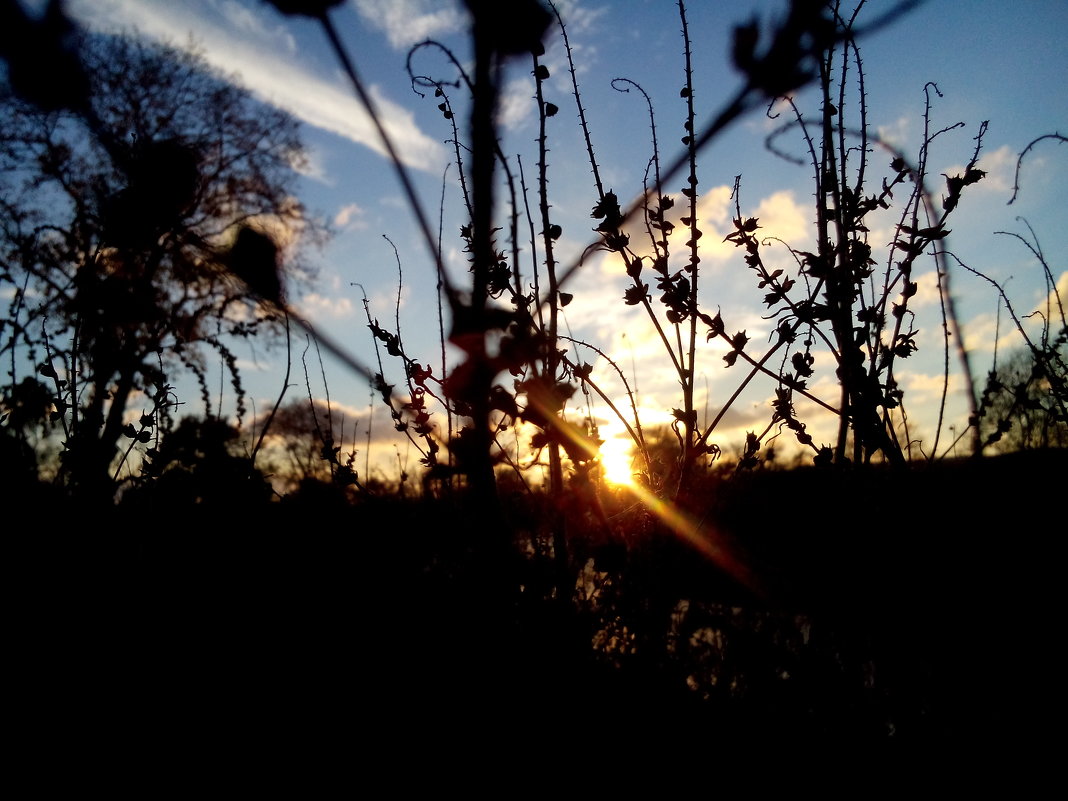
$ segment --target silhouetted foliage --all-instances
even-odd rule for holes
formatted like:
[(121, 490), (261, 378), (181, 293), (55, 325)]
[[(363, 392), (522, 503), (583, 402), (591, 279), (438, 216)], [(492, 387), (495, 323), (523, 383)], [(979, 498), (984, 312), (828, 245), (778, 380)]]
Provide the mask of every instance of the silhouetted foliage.
[[(269, 474), (282, 493), (315, 483), (336, 484), (341, 488), (358, 486), (355, 465), (356, 450), (354, 444), (355, 424), (324, 401), (311, 402), (307, 398), (292, 401), (279, 407), (271, 419), (268, 437), (257, 461), (261, 469)], [(254, 427), (261, 427), (267, 422), (265, 418), (253, 422)]]
[(1060, 366), (1059, 374), (1048, 375), (1044, 368), (1046, 361), (1037, 359), (1032, 351), (1022, 350), (1011, 355), (1007, 362), (988, 374), (982, 393), (982, 428), (984, 432), (984, 443), (1003, 453), (1031, 449), (1068, 448), (1068, 416), (1065, 412), (1064, 371), (1063, 367), (1068, 357), (1068, 346), (1061, 343), (1057, 360), (1051, 363)]
[(146, 461), (143, 471), (154, 479), (124, 493), (123, 504), (128, 509), (140, 506), (174, 510), (186, 510), (197, 507), (227, 511), (246, 510), (253, 518), (272, 496), (271, 485), (258, 469), (254, 469), (239, 430), (220, 420), (187, 416), (163, 436), (161, 444)]
[[(660, 337), (684, 396), (666, 429), (643, 431), (632, 389), (614, 363), (635, 417), (617, 412), (640, 450), (637, 485), (611, 488), (597, 480), (598, 422), (566, 419), (579, 392), (606, 395), (569, 347), (603, 351), (561, 335), (557, 312), (570, 303), (553, 245), (572, 222), (550, 215), (546, 124), (561, 108), (542, 94), (549, 69), (538, 61), (551, 20), (539, 2), (517, 3), (519, 27), (495, 3), (470, 0), (478, 64), (457, 83), (412, 74), (413, 87), (431, 90), (456, 145), (469, 224), (460, 229), (474, 291), (461, 302), (439, 273), (462, 363), (449, 373), (407, 353), (400, 330), (366, 312), (373, 343), (402, 364), (403, 384), (364, 370), (396, 429), (421, 449), (426, 491), (418, 498), (357, 482), (345, 429), (321, 401), (280, 405), (252, 424), (266, 433), (251, 454), (235, 428), (209, 414), (170, 425), (177, 404), (168, 377), (181, 366), (204, 378), (203, 351), (220, 353), (242, 398), (235, 362), (221, 335), (251, 336), (285, 309), (287, 258), (273, 229), (304, 222), (283, 190), (299, 146), (291, 120), (258, 109), (187, 57), (122, 40), (99, 40), (84, 51), (92, 110), (31, 80), (36, 55), (1, 38), (17, 95), (4, 98), (11, 125), (0, 135), (2, 282), (13, 290), (1, 345), (11, 364), (0, 431), (0, 458), (13, 491), (49, 519), (74, 519), (78, 537), (30, 536), (19, 595), (33, 600), (30, 653), (47, 685), (34, 718), (128, 719), (134, 737), (189, 722), (199, 741), (335, 736), (337, 720), (364, 727), (389, 748), (415, 740), (437, 756), (573, 754), (618, 747), (678, 770), (689, 747), (706, 760), (717, 744), (886, 742), (988, 746), (1019, 737), (1032, 710), (1048, 710), (1055, 686), (1058, 567), (1035, 553), (1064, 526), (1058, 504), (1068, 451), (1043, 449), (986, 459), (907, 459), (911, 440), (895, 424), (904, 397), (893, 371), (916, 350), (914, 262), (937, 251), (964, 190), (984, 177), (973, 160), (947, 182), (941, 210), (929, 207), (922, 172), (900, 156), (872, 162), (867, 132), (847, 129), (845, 89), (860, 66), (856, 33), (837, 3), (795, 0), (779, 26), (737, 25), (731, 53), (744, 85), (699, 131), (683, 2), (685, 154), (662, 167), (654, 125), (648, 183), (629, 209), (602, 182), (590, 144), (595, 189), (588, 233), (626, 268), (622, 303), (641, 308)], [(809, 119), (799, 108), (785, 130), (798, 132), (816, 176), (816, 252), (800, 251), (763, 234), (759, 219), (744, 215), (737, 181), (732, 242), (777, 325), (765, 346), (699, 300), (696, 152), (744, 112), (815, 79), (822, 107)], [(511, 253), (500, 250), (492, 217), (495, 168), (505, 173), (512, 209), (523, 207), (528, 189), (495, 146), (493, 73), (501, 58), (531, 58), (539, 115), (533, 283), (518, 272), (518, 213), (510, 222)], [(1048, 445), (1064, 426), (1064, 318), (1059, 296), (1046, 311), (1047, 328), (1023, 358), (992, 374), (972, 427), (1020, 418), (1020, 445)], [(710, 439), (736, 395), (700, 426), (694, 403), (698, 333), (727, 346), (725, 366), (772, 382), (771, 422), (732, 449)], [(35, 479), (49, 433), (64, 437), (59, 476), (111, 500), (116, 443), (143, 449), (140, 473), (105, 516), (50, 502)], [(841, 428), (833, 446), (816, 443), (793, 405), (821, 369), (834, 374)], [(867, 243), (869, 216), (889, 209), (902, 194), (882, 276)], [(777, 435), (793, 436), (813, 463), (794, 470), (771, 469)], [(282, 14), (315, 18), (332, 34), (329, 2), (270, 2)], [(523, 466), (498, 436), (522, 422), (536, 457)], [(465, 146), (452, 109), (458, 85), (478, 107)], [(282, 472), (277, 448), (292, 459), (294, 486), (278, 500), (261, 469)], [(549, 486), (534, 490), (524, 479), (548, 451)], [(59, 23), (11, 17), (18, 31), (44, 35)], [(783, 244), (794, 266), (772, 270), (764, 257)], [(40, 52), (58, 57), (57, 33)], [(865, 186), (881, 163), (881, 186)], [(677, 197), (666, 188), (686, 174)], [(126, 408), (145, 397), (139, 418)]]
[[(212, 73), (198, 56), (133, 37), (85, 36), (69, 44), (88, 83), (84, 102), (46, 102), (15, 79), (0, 97), (5, 128), (0, 145), (0, 243), (4, 265), (0, 280), (13, 293), (0, 327), (2, 355), (10, 366), (4, 388), (5, 406), (22, 410), (7, 422), (13, 436), (52, 436), (61, 440), (60, 481), (105, 496), (119, 474), (136, 472), (136, 463), (115, 463), (127, 446), (154, 444), (179, 405), (171, 387), (178, 372), (187, 371), (199, 378), (207, 414), (213, 409), (205, 376), (211, 354), (226, 365), (236, 397), (238, 419), (244, 414), (244, 396), (231, 342), (266, 330), (279, 330), (279, 310), (259, 300), (280, 301), (283, 291), (276, 257), (280, 244), (316, 230), (292, 195), (291, 184), (303, 156), (295, 120), (280, 112), (260, 105), (225, 77)], [(287, 250), (287, 274), (300, 277), (296, 250)], [(12, 79), (21, 74), (20, 55), (10, 62)], [(49, 396), (48, 417), (41, 417), (43, 393)]]

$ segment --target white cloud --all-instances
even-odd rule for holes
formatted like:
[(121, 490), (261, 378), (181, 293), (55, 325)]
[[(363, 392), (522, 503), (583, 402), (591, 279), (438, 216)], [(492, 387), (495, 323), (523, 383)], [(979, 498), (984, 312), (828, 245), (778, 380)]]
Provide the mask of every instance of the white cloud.
[(534, 90), (529, 80), (523, 79), (514, 79), (501, 92), (497, 117), (499, 123), (509, 130), (514, 130), (535, 113), (537, 105), (533, 98)]
[(1051, 290), (1042, 304), (1038, 305), (1033, 311), (1045, 314), (1048, 309), (1060, 309), (1068, 300), (1068, 270), (1061, 273), (1055, 284), (1055, 291)]
[(925, 374), (917, 371), (910, 371), (898, 377), (900, 383), (905, 392), (905, 405), (918, 409), (922, 406), (940, 403), (944, 391), (948, 402), (949, 398), (963, 392), (964, 386), (963, 379), (959, 372), (951, 372), (947, 387), (945, 374), (939, 373)]
[[(971, 361), (974, 370), (977, 358), (984, 358), (986, 354), (992, 354), (997, 339), (999, 349), (1006, 347), (1012, 348), (1018, 346), (1019, 342), (1016, 329), (1006, 325), (1004, 317), (999, 324), (995, 314), (980, 314), (960, 322), (965, 349), (972, 357)], [(1016, 338), (1015, 343), (1009, 343), (1012, 338)], [(940, 334), (940, 331), (932, 331), (932, 334)], [(936, 343), (931, 342), (932, 348)], [(941, 342), (940, 336), (937, 341)]]
[(586, 33), (597, 30), (597, 27), (603, 18), (611, 13), (612, 9), (609, 5), (604, 5), (592, 7), (584, 0), (581, 4), (572, 0), (559, 0), (555, 4), (566, 26), (570, 38), (573, 34)]
[(464, 30), (467, 26), (467, 15), (459, 2), (443, 2), (439, 0), (354, 0), (354, 5), (366, 25), (384, 33), (391, 46), (397, 50), (404, 50), (421, 41), (431, 38), (438, 38)]
[[(986, 174), (977, 184), (967, 187), (964, 191), (1008, 192), (1012, 188), (1018, 155), (1014, 149), (1006, 144), (994, 151), (981, 154), (976, 164), (977, 169), (983, 170)], [(958, 164), (945, 168), (942, 172), (949, 176), (964, 176), (966, 169), (965, 165)], [(945, 192), (945, 181), (939, 176), (934, 182), (940, 191)]]
[(366, 223), (363, 219), (365, 212), (357, 203), (350, 203), (341, 208), (336, 214), (333, 221), (336, 226), (343, 229), (348, 228), (361, 229), (366, 227)]
[(233, 27), (261, 41), (272, 41), (282, 50), (290, 54), (295, 54), (297, 50), (296, 40), (288, 30), (282, 26), (276, 25), (269, 25), (265, 16), (257, 14), (250, 8), (232, 0), (221, 0), (218, 5), (221, 13)]
[(344, 319), (354, 316), (354, 306), (348, 297), (334, 296), (329, 297), (316, 293), (311, 293), (301, 298), (299, 302), (300, 313), (306, 318), (318, 320), (330, 318), (335, 319)]
[(812, 237), (813, 229), (811, 222), (812, 212), (807, 205), (798, 202), (794, 192), (789, 190), (781, 190), (762, 200), (752, 215), (757, 218), (761, 227), (760, 233), (777, 237), (796, 248), (807, 248)]
[[(939, 307), (942, 302), (942, 296), (939, 292), (937, 273), (933, 270), (920, 273), (915, 273), (911, 276), (913, 281), (917, 286), (916, 294), (908, 301), (908, 307), (914, 311), (924, 308)], [(903, 287), (903, 283), (900, 279), (889, 299), (895, 303), (901, 303), (901, 291)]]
[(725, 227), (733, 217), (732, 197), (733, 189), (727, 185), (720, 185), (703, 194), (698, 203), (698, 219), (708, 220)]
[[(1021, 349), (1026, 344), (1015, 322), (1002, 306), (1000, 320), (994, 312), (974, 316), (962, 322), (965, 346), (969, 353), (988, 355), (993, 353), (996, 340), (998, 353), (1002, 354)], [(1056, 329), (1059, 319), (1059, 310), (1068, 296), (1068, 271), (1064, 271), (1057, 279), (1056, 288), (1037, 301), (1033, 300), (1026, 305), (1022, 302), (1014, 303), (1020, 323), (1027, 335), (1036, 343), (1041, 336), (1041, 329), (1047, 314), (1051, 315), (1052, 323), (1051, 328)], [(1031, 311), (1025, 314), (1020, 312), (1027, 308)]]
[[(191, 43), (181, 35), (186, 31), (210, 64), (230, 76), (262, 100), (283, 109), (308, 124), (350, 140), (385, 156), (387, 152), (370, 118), (350, 87), (336, 78), (326, 79), (291, 58), (279, 58), (279, 54), (291, 54), (295, 44), (286, 29), (271, 25), (248, 8), (236, 7), (228, 1), (217, 6), (222, 17), (206, 4), (199, 13), (191, 13), (188, 3), (179, 9), (163, 3), (145, 3), (132, 0), (76, 0), (70, 4), (70, 14), (90, 28), (100, 30), (136, 30), (143, 35), (183, 47)], [(378, 113), (401, 159), (411, 168), (437, 171), (445, 161), (445, 147), (419, 130), (411, 111), (385, 97), (376, 86), (369, 88)]]
[(1003, 145), (995, 151), (982, 155), (978, 161), (977, 166), (988, 173), (978, 186), (988, 189), (995, 189), (1001, 191), (1006, 191), (1011, 189), (1013, 182), (1018, 155), (1016, 150), (1007, 145)]
[[(812, 227), (810, 220), (811, 210), (804, 204), (798, 202), (794, 191), (780, 190), (762, 199), (755, 208), (742, 206), (742, 218), (756, 217), (760, 227), (756, 232), (759, 237), (775, 236), (797, 249), (811, 249)], [(741, 256), (736, 245), (723, 239), (735, 230), (733, 220), (736, 215), (731, 186), (721, 185), (703, 194), (698, 204), (698, 228), (703, 232), (700, 253), (703, 262), (724, 263)], [(779, 243), (767, 243), (770, 249), (761, 254), (766, 258), (775, 258), (783, 252)]]
[[(623, 292), (633, 283), (625, 275), (619, 255), (600, 252), (591, 255), (569, 289), (576, 297), (567, 310), (567, 320), (601, 348), (630, 377), (636, 372), (643, 402), (664, 409), (679, 405), (679, 380), (663, 341), (641, 307), (624, 305)], [(702, 285), (717, 307), (722, 304), (730, 335), (745, 329), (751, 343), (746, 352), (754, 353), (765, 348), (773, 323), (763, 318), (759, 292), (753, 296), (749, 286), (726, 280), (722, 269), (746, 270), (735, 246), (721, 241), (733, 228), (734, 207), (729, 186), (719, 186), (703, 194), (698, 204), (698, 226), (703, 232), (700, 255), (706, 271)], [(800, 247), (806, 247), (809, 238), (808, 209), (789, 191), (779, 191), (763, 199), (751, 213), (759, 218), (762, 229)], [(729, 347), (720, 340), (706, 342), (704, 324), (699, 326), (697, 362), (717, 384), (734, 381), (734, 373), (727, 374), (722, 358)], [(610, 387), (620, 383), (617, 373), (592, 352), (582, 350), (582, 359), (596, 364), (595, 377)], [(648, 262), (641, 278), (649, 285), (655, 311), (662, 316), (663, 309)], [(675, 251), (680, 250), (687, 231), (677, 227), (673, 239)], [(615, 285), (619, 293), (605, 301), (605, 289)], [(670, 326), (664, 323), (673, 349), (676, 341)], [(612, 397), (622, 397), (621, 393), (608, 392)], [(683, 215), (677, 200), (675, 210)], [(777, 246), (777, 258), (784, 250)], [(724, 269), (729, 260), (738, 260)]]
[(910, 118), (905, 116), (901, 116), (891, 124), (878, 126), (877, 130), (880, 140), (890, 146), (899, 150), (903, 148), (907, 143), (910, 134), (911, 122)]

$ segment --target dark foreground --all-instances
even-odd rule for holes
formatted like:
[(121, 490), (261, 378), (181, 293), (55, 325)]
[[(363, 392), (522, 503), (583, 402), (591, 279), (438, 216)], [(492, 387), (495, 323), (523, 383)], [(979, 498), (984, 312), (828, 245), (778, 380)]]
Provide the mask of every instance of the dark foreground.
[(344, 755), (374, 772), (382, 759), (448, 762), (494, 755), (533, 767), (626, 752), (631, 760), (681, 760), (725, 744), (765, 747), (900, 742), (994, 752), (1009, 744), (1051, 745), (1049, 724), (1063, 722), (1063, 683), (1058, 658), (1064, 625), (1060, 544), (1065, 535), (1066, 458), (1061, 453), (940, 466), (896, 476), (879, 472), (851, 476), (812, 471), (755, 474), (708, 497), (708, 514), (757, 577), (758, 590), (742, 586), (658, 527), (573, 547), (585, 571), (587, 600), (565, 605), (551, 597), (551, 564), (504, 551), (480, 556), (466, 539), (471, 512), (448, 504), (380, 504), (352, 510), (313, 506), (272, 508), (267, 516), (234, 509), (162, 509), (135, 519), (73, 521), (49, 510), (49, 523), (7, 528), (15, 691), (24, 746), (41, 754), (91, 747), (132, 760), (232, 761), (238, 753)]

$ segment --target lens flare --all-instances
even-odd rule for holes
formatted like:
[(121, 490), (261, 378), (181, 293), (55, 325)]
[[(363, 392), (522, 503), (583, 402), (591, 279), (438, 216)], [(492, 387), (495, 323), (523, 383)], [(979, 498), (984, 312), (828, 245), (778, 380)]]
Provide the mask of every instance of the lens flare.
[(740, 550), (735, 546), (728, 535), (707, 519), (698, 520), (670, 500), (658, 497), (636, 481), (630, 485), (630, 489), (635, 495), (674, 535), (711, 561), (759, 597), (766, 597), (766, 590)]
[(631, 486), (634, 482), (633, 453), (631, 440), (618, 437), (611, 437), (602, 443), (599, 452), (599, 460), (601, 465), (603, 478), (614, 485)]

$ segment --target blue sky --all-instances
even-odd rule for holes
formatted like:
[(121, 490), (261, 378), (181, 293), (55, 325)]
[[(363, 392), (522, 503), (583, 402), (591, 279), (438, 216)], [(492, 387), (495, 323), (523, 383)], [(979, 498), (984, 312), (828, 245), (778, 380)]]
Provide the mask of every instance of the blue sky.
[[(1005, 284), (1018, 313), (1030, 313), (1046, 296), (1042, 272), (1026, 246), (1000, 230), (1030, 236), (1022, 217), (1032, 226), (1065, 294), (1068, 271), (1068, 149), (1052, 140), (1036, 147), (1022, 165), (1020, 197), (1009, 206), (1017, 156), (1036, 136), (1068, 132), (1068, 4), (1060, 0), (932, 0), (862, 41), (871, 128), (913, 157), (921, 140), (926, 82), (934, 81), (943, 97), (933, 97), (932, 126), (964, 125), (939, 136), (931, 150), (932, 176), (959, 170), (970, 159), (981, 122), (989, 120), (979, 164), (988, 177), (970, 188), (949, 227), (948, 246), (963, 262)], [(335, 231), (327, 246), (309, 254), (319, 269), (318, 282), (293, 301), (303, 315), (367, 366), (378, 366), (362, 306), (365, 289), (373, 315), (392, 329), (397, 311), (398, 259), (404, 277), (398, 317), (408, 353), (421, 362), (439, 358), (434, 271), (395, 173), (317, 22), (283, 15), (259, 0), (69, 0), (71, 15), (93, 29), (123, 29), (179, 45), (195, 42), (207, 60), (263, 99), (299, 117), (311, 159), (300, 185), (300, 198)], [(635, 80), (652, 99), (662, 159), (670, 162), (682, 149), (684, 63), (678, 6), (669, 0), (563, 0), (558, 4), (578, 69), (577, 78), (604, 184), (627, 202), (640, 192), (651, 145), (648, 110), (638, 93), (614, 91), (613, 78)], [(420, 0), (349, 0), (330, 14), (421, 195), (424, 208), (436, 227), (444, 185), (443, 246), (451, 274), (463, 283), (465, 272), (456, 166), (449, 167), (451, 130), (432, 97), (414, 93), (405, 66), (414, 43), (434, 38), (467, 63), (466, 18), (460, 2)], [(719, 242), (730, 230), (730, 187), (740, 174), (742, 214), (759, 218), (765, 232), (801, 249), (812, 249), (811, 171), (773, 156), (763, 142), (775, 124), (760, 107), (714, 141), (699, 157), (703, 303), (713, 312), (720, 307), (729, 330), (746, 329), (754, 348), (765, 343), (772, 324), (763, 318), (762, 292), (736, 250)], [(680, 402), (677, 383), (647, 322), (621, 301), (628, 282), (620, 266), (598, 255), (586, 260), (566, 290), (576, 297), (564, 314), (573, 336), (591, 341), (636, 376), (645, 425), (655, 424)], [(546, 41), (547, 97), (562, 109), (550, 122), (549, 176), (553, 217), (563, 226), (558, 256), (569, 265), (594, 238), (590, 210), (597, 199), (578, 121), (562, 40), (555, 26)], [(741, 84), (729, 58), (732, 26), (750, 18), (773, 19), (785, 2), (692, 2), (687, 6), (699, 127)], [(916, 301), (920, 349), (900, 375), (915, 437), (930, 445), (941, 384), (942, 349), (933, 275), (928, 265)], [(536, 162), (537, 119), (530, 60), (519, 60), (506, 71), (501, 112), (504, 153), (521, 158), (530, 187)], [(989, 283), (951, 266), (952, 287), (976, 376), (990, 369), (998, 299)], [(311, 388), (358, 422), (358, 446), (364, 450), (370, 398), (367, 383), (324, 353), (326, 385), (315, 365)], [(714, 415), (741, 378), (741, 368), (725, 369), (722, 344), (701, 345), (698, 409)], [(773, 388), (765, 383), (744, 396), (713, 439), (728, 453), (736, 450), (748, 430), (764, 430)], [(259, 347), (247, 353), (245, 382), (263, 411), (278, 396), (284, 365)], [(414, 469), (419, 454), (392, 431), (384, 408), (375, 406), (373, 459)], [(452, 81), (456, 72), (440, 54), (426, 48), (413, 61), (418, 71)], [(960, 428), (967, 414), (955, 374), (945, 423)], [(809, 426), (818, 442), (832, 442), (834, 422), (813, 416)], [(894, 233), (888, 217), (886, 229), (871, 232), (876, 258)], [(819, 109), (811, 92), (801, 91), (795, 101), (810, 115)], [(307, 394), (298, 360), (289, 399)], [(598, 358), (593, 375), (613, 387), (612, 371)], [(1003, 313), (1000, 327), (1004, 349), (1017, 346)], [(890, 157), (875, 154), (871, 168), (879, 181)], [(894, 4), (881, 0), (864, 7), (869, 19)], [(401, 384), (400, 364), (386, 364), (388, 380)], [(615, 436), (621, 428), (609, 423), (601, 434)], [(782, 144), (799, 153), (796, 137)]]

